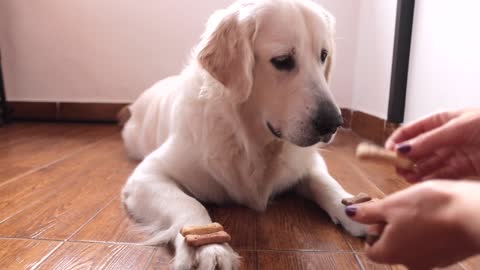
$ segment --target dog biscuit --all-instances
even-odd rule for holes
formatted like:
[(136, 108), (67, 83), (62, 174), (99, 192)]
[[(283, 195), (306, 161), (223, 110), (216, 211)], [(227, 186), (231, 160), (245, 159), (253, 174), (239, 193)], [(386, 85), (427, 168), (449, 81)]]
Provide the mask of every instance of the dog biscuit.
[(372, 198), (368, 195), (364, 193), (359, 193), (359, 194), (355, 196), (350, 198), (346, 198), (342, 199), (341, 203), (346, 206), (367, 202), (372, 200)]
[(180, 233), (184, 236), (186, 236), (192, 234), (198, 235), (209, 234), (221, 231), (225, 230), (224, 229), (222, 225), (218, 223), (212, 223), (207, 225), (199, 226), (186, 226), (181, 229)]
[(198, 234), (190, 234), (185, 236), (185, 239), (188, 245), (193, 247), (197, 247), (210, 244), (219, 243), (224, 243), (232, 241), (230, 236), (227, 232), (223, 231), (219, 231), (213, 233), (197, 235)]
[(356, 153), (357, 158), (361, 160), (379, 161), (388, 163), (393, 165), (399, 168), (407, 170), (411, 170), (414, 166), (414, 162), (411, 160), (393, 151), (390, 151), (372, 144), (366, 143), (362, 143), (357, 146)]

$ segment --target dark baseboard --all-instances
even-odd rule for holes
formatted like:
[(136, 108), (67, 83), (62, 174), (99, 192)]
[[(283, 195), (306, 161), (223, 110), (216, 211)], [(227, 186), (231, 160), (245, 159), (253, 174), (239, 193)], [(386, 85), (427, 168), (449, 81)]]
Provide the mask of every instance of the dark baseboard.
[(391, 123), (385, 120), (375, 116), (359, 111), (353, 111), (350, 109), (342, 108), (342, 115), (344, 119), (344, 128), (350, 129), (361, 137), (372, 141), (378, 144), (383, 145), (390, 135), (400, 126), (399, 124)]
[[(82, 103), (60, 102), (9, 102), (8, 104), (12, 111), (12, 119), (17, 120), (61, 121), (99, 122), (113, 123), (117, 122), (117, 114), (126, 104), (100, 103)], [(351, 130), (360, 136), (379, 144), (383, 144), (388, 137), (399, 125), (390, 123), (385, 120), (360, 111), (355, 111), (346, 108), (342, 108), (342, 115), (344, 119), (344, 123), (343, 127)]]
[(70, 121), (93, 122), (110, 122), (112, 123), (117, 121), (116, 115), (126, 104), (100, 103), (84, 103), (56, 102), (8, 102), (9, 106), (12, 110), (12, 114), (11, 117), (15, 120), (28, 120), (51, 121)]

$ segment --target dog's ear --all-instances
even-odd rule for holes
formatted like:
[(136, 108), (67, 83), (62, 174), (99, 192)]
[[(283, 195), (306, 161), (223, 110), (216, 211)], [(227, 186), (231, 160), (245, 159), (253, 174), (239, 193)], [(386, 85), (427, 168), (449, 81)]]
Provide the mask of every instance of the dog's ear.
[(227, 94), (231, 96), (235, 102), (241, 103), (247, 100), (250, 94), (253, 83), (253, 70), (254, 64), (253, 41), (256, 30), (256, 23), (253, 15), (248, 12), (248, 7), (235, 5), (226, 9), (215, 12), (209, 19), (206, 32), (202, 35), (202, 39), (196, 51), (196, 55), (197, 59), (203, 68), (214, 78), (220, 82), (229, 90)]

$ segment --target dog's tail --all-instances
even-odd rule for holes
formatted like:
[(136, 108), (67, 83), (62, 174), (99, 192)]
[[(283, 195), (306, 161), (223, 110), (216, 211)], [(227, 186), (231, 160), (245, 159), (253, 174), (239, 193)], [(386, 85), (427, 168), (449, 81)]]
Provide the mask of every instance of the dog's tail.
[(129, 105), (125, 106), (117, 113), (117, 122), (120, 127), (123, 127), (128, 120), (130, 119), (131, 115), (130, 108), (129, 110)]

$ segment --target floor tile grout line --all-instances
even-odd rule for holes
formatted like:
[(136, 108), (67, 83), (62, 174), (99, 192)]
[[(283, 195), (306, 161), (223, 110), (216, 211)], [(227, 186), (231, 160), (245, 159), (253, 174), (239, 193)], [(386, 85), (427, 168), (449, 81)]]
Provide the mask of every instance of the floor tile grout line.
[(153, 261), (153, 257), (155, 253), (155, 251), (157, 250), (153, 249), (152, 253), (149, 257), (149, 259), (148, 259), (146, 264), (144, 268), (144, 270), (147, 270), (149, 266), (152, 262)]
[(82, 229), (88, 224), (96, 217), (97, 217), (100, 212), (101, 212), (113, 203), (116, 199), (116, 198), (114, 195), (104, 206), (99, 209), (87, 220), (73, 232), (72, 232), (70, 236), (65, 239), (65, 241), (69, 241), (73, 237)]
[(102, 141), (107, 139), (108, 138), (115, 136), (115, 134), (114, 134), (107, 136), (78, 149), (60, 158), (50, 162), (44, 165), (37, 167), (19, 175), (15, 176), (12, 178), (8, 180), (1, 183), (0, 184), (0, 188), (1, 188), (7, 184), (11, 183), (30, 174), (32, 174), (36, 172), (49, 167), (55, 164), (68, 159), (75, 155), (88, 149), (93, 147)]
[(65, 242), (61, 240), (51, 239), (39, 239), (35, 238), (19, 237), (12, 237), (0, 236), (0, 240), (14, 240), (31, 241), (38, 241), (55, 242)]
[(35, 270), (39, 268), (44, 262), (62, 246), (63, 246), (65, 242), (62, 241), (40, 261), (33, 267), (32, 268), (31, 270)]
[(357, 263), (360, 267), (361, 270), (366, 270), (366, 269), (359, 257), (357, 253), (355, 251), (353, 254)]
[(345, 236), (346, 232), (347, 233), (344, 229), (341, 234), (342, 238), (350, 249), (351, 252), (355, 252), (355, 250), (351, 244), (347, 239)]

